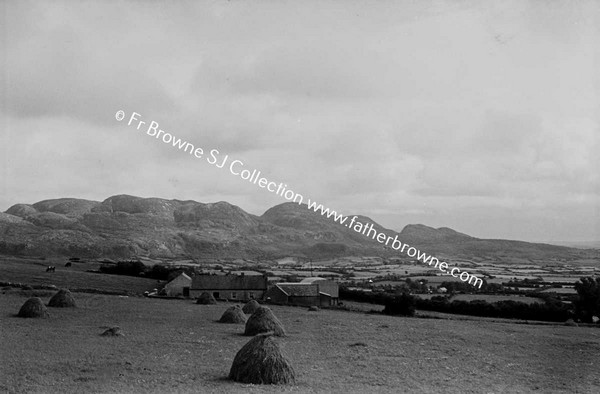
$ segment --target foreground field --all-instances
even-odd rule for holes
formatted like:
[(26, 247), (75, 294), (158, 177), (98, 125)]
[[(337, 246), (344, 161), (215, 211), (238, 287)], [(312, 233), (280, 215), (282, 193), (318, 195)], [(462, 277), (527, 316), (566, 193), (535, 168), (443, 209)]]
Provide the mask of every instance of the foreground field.
[[(0, 296), (0, 390), (9, 392), (48, 393), (116, 392), (121, 393), (247, 393), (278, 392), (357, 393), (438, 392), (442, 393), (569, 392), (598, 392), (600, 388), (600, 330), (580, 327), (521, 325), (509, 323), (406, 318), (337, 311), (309, 312), (302, 308), (272, 307), (290, 334), (278, 340), (297, 372), (297, 385), (284, 387), (242, 385), (226, 379), (235, 353), (250, 339), (240, 335), (244, 326), (215, 323), (228, 304), (206, 306), (184, 301), (82, 294), (75, 294), (81, 306), (76, 309), (51, 309), (49, 320), (25, 319), (13, 317), (27, 297), (19, 292), (8, 291)], [(125, 337), (101, 337), (103, 327), (119, 325), (125, 333)]]

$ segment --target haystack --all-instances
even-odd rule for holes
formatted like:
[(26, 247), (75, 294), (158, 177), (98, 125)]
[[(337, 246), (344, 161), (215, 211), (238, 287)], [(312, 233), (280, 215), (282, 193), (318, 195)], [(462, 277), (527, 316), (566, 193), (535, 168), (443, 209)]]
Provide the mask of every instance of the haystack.
[(572, 326), (577, 327), (578, 325), (572, 318), (570, 319), (569, 319), (563, 324), (566, 326)]
[(287, 359), (282, 353), (278, 345), (271, 335), (258, 335), (252, 339), (238, 351), (235, 357), (229, 373), (229, 378), (238, 382), (254, 384), (295, 384), (295, 374), (294, 370)]
[(61, 289), (51, 298), (48, 304), (49, 307), (76, 307), (76, 303), (74, 298), (71, 293), (68, 289)]
[(196, 304), (206, 304), (204, 305), (213, 304), (217, 304), (217, 302), (213, 295), (207, 292), (203, 292), (199, 297), (196, 302)]
[(242, 309), (238, 304), (227, 309), (220, 318), (219, 322), (224, 323), (237, 324), (241, 324), (246, 322), (246, 317)]
[(286, 334), (282, 324), (268, 307), (260, 306), (251, 316), (246, 323), (244, 335), (255, 335), (270, 332), (277, 336), (285, 336)]
[(245, 314), (253, 314), (260, 306), (260, 305), (257, 301), (253, 299), (246, 303), (242, 309)]
[(101, 335), (102, 336), (123, 336), (122, 330), (118, 326), (114, 326), (105, 330)]
[(46, 307), (43, 303), (41, 299), (37, 297), (32, 297), (27, 300), (22, 306), (19, 311), (17, 315), (18, 317), (31, 318), (49, 318), (49, 313)]

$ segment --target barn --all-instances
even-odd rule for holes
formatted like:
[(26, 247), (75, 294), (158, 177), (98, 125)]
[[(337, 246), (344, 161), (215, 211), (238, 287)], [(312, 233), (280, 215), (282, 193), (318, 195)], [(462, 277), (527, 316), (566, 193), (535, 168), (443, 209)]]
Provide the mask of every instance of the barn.
[(316, 284), (318, 288), (319, 293), (328, 296), (330, 303), (328, 304), (323, 304), (324, 299), (323, 298), (321, 306), (329, 306), (338, 305), (339, 301), (339, 287), (338, 283), (324, 278), (318, 277), (310, 277), (302, 280), (300, 283)]
[(217, 299), (246, 302), (253, 299), (262, 299), (267, 289), (268, 277), (261, 275), (216, 275), (198, 275), (194, 276), (190, 291), (191, 296), (195, 298), (204, 292), (210, 293)]
[(166, 296), (173, 297), (190, 297), (190, 290), (192, 282), (192, 278), (184, 273), (182, 273), (176, 277), (169, 282), (164, 286), (164, 291)]
[(319, 292), (319, 287), (317, 284), (309, 283), (279, 283), (270, 288), (265, 295), (266, 299), (271, 303), (289, 305), (318, 306), (328, 306), (333, 304), (332, 298), (328, 294)]

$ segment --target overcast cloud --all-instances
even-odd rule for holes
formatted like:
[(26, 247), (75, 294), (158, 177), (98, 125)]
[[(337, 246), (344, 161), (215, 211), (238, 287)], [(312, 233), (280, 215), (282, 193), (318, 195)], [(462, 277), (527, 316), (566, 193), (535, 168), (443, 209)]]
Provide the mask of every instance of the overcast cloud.
[(0, 6), (1, 41), (0, 176), (0, 211), (16, 203), (33, 203), (47, 198), (72, 197), (100, 200), (115, 194), (198, 200), (202, 202), (227, 201), (257, 215), (285, 200), (153, 139), (115, 119), (116, 110), (141, 113), (143, 120), (159, 122), (161, 128), (206, 150), (217, 149), (300, 193), (345, 214), (366, 214), (384, 226), (399, 229), (410, 223), (449, 227), (478, 237), (519, 239), (531, 241), (600, 241), (600, 3), (596, 1), (483, 1), (285, 2), (262, 1), (168, 2), (43, 2), (5, 1)]

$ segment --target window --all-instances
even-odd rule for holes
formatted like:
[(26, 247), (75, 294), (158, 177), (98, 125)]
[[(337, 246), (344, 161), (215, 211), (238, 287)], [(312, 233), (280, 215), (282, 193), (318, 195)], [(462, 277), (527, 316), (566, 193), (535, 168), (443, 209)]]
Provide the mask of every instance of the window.
[(249, 297), (250, 299), (254, 299), (254, 293), (253, 292), (249, 292)]
[(232, 292), (231, 294), (231, 298), (233, 299), (237, 299), (237, 294), (236, 292)]

